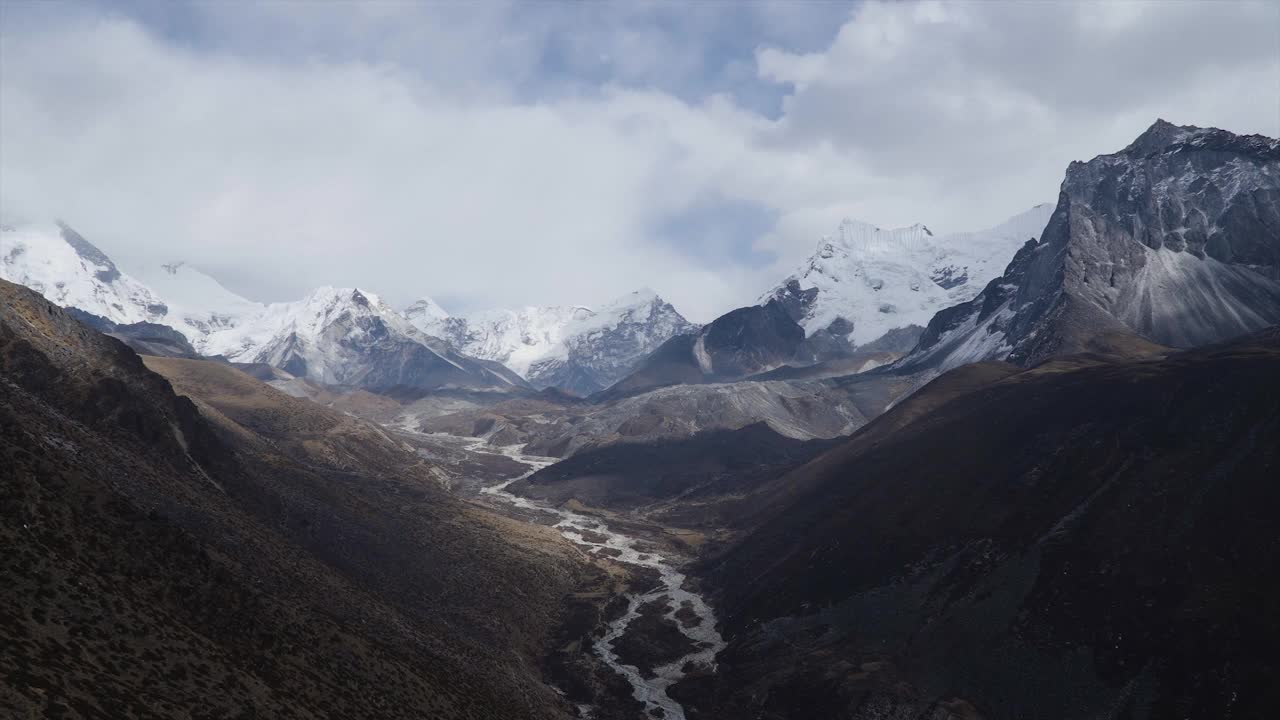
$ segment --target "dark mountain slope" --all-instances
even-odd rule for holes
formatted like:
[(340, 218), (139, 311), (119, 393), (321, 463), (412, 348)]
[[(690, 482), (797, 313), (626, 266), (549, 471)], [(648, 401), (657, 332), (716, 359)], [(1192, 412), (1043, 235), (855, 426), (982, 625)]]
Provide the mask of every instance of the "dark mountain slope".
[(1162, 360), (1114, 363), (1077, 357), (1013, 374), (1008, 366), (989, 366), (990, 383), (978, 388), (952, 378), (985, 366), (970, 366), (944, 376), (855, 434), (848, 442), (786, 476), (758, 508), (759, 527), (705, 567), (731, 638), (715, 686), (681, 688), (687, 698), (706, 696), (701, 717), (917, 717), (1061, 718), (1271, 717), (1280, 705), (1280, 667), (1270, 650), (1280, 645), (1280, 388), (1280, 331), (1272, 329), (1238, 342), (1179, 353)]
[(197, 402), (179, 395), (124, 345), (85, 327), (31, 291), (0, 282), (0, 569), (0, 716), (125, 717), (226, 716), (383, 718), (565, 717), (571, 709), (542, 683), (538, 666), (564, 600), (584, 571), (571, 550), (551, 532), (508, 521), (455, 500), (438, 487), (433, 468), (370, 425), (273, 390), (219, 362), (151, 359)]
[(72, 317), (98, 331), (119, 339), (140, 354), (171, 357), (199, 358), (199, 354), (183, 334), (166, 325), (148, 322), (120, 324), (103, 317), (72, 307), (68, 307), (64, 310)]
[(695, 333), (677, 336), (669, 340), (648, 356), (628, 375), (595, 398), (602, 400), (614, 399), (669, 385), (732, 381), (771, 370), (794, 358), (805, 339), (804, 331), (789, 315), (779, 302), (772, 300), (763, 305), (736, 309), (719, 317)]

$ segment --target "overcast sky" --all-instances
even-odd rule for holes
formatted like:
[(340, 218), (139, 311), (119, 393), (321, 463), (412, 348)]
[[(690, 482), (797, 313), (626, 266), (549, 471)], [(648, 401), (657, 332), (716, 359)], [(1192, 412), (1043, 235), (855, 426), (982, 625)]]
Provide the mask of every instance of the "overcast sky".
[(293, 300), (315, 284), (358, 285), (399, 304), (427, 293), (453, 311), (528, 304), (598, 303), (636, 287), (651, 286), (696, 321), (747, 303), (791, 270), (843, 216), (892, 227), (921, 221), (939, 232), (988, 227), (1039, 202), (1054, 201), (1067, 162), (1121, 149), (1156, 118), (1280, 137), (1280, 3), (746, 3), (423, 3), (249, 2), (88, 4), (0, 2), (0, 214), (9, 220), (63, 218), (125, 266), (185, 258), (253, 300)]

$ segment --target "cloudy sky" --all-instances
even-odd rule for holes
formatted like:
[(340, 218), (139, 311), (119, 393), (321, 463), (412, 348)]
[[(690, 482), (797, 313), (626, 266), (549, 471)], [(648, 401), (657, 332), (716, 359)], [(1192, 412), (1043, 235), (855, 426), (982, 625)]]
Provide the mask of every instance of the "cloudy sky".
[(8, 220), (63, 218), (126, 266), (186, 258), (253, 300), (293, 300), (315, 284), (359, 285), (400, 304), (427, 293), (454, 311), (527, 304), (597, 303), (641, 285), (655, 288), (696, 321), (751, 301), (811, 252), (818, 238), (845, 216), (889, 226), (922, 222), (940, 232), (983, 228), (1055, 196), (1067, 162), (1122, 148), (1156, 118), (1280, 137), (1280, 4), (1212, 2), (890, 4), (817, 2), (739, 3), (425, 3), (249, 2), (81, 4), (0, 2), (0, 214)]

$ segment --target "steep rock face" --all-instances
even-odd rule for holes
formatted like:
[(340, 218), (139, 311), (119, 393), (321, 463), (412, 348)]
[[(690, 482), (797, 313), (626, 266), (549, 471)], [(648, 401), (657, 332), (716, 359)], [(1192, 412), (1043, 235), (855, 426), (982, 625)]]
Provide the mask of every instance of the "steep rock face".
[(936, 236), (926, 227), (919, 224), (904, 228), (884, 229), (852, 220), (845, 220), (834, 235), (822, 238), (814, 254), (793, 274), (761, 298), (761, 303), (776, 299), (806, 331), (815, 360), (833, 357), (859, 349), (890, 333), (900, 336), (909, 329), (923, 327), (937, 310), (972, 299), (988, 281), (997, 276), (1018, 248), (1029, 239), (1039, 237), (1052, 211), (1052, 205), (1042, 204), (987, 230)]
[(790, 359), (803, 339), (803, 330), (793, 322), (780, 304), (771, 302), (764, 305), (734, 310), (718, 318), (704, 329), (695, 345), (694, 354), (703, 372), (714, 377), (740, 377), (767, 370)]
[(794, 359), (804, 340), (804, 330), (791, 318), (781, 301), (771, 300), (763, 305), (740, 308), (721, 316), (695, 333), (678, 336), (669, 340), (641, 362), (632, 373), (608, 389), (606, 395), (612, 397), (635, 393), (667, 385), (734, 380), (769, 371)]
[(404, 316), (424, 333), (444, 339), (464, 354), (502, 363), (520, 375), (536, 388), (556, 387), (585, 396), (613, 384), (641, 360), (671, 337), (696, 329), (667, 302), (647, 288), (623, 296), (601, 307), (567, 306), (528, 307), (517, 310), (495, 310), (479, 312), (466, 317), (451, 317), (427, 298), (407, 307)]
[(115, 323), (107, 319), (69, 306), (66, 311), (70, 316), (96, 330), (116, 338), (124, 342), (140, 354), (169, 357), (195, 358), (200, 356), (183, 334), (166, 325), (146, 322), (123, 324)]
[(1025, 244), (1005, 271), (970, 302), (942, 311), (931, 322), (904, 366), (945, 368), (980, 359), (1004, 359), (1027, 365), (1060, 353), (1103, 349), (1121, 343), (1146, 341), (1173, 347), (1193, 347), (1239, 335), (1280, 322), (1280, 142), (1260, 136), (1238, 136), (1222, 130), (1175, 126), (1160, 120), (1123, 151), (1069, 166), (1058, 203), (1040, 242)]

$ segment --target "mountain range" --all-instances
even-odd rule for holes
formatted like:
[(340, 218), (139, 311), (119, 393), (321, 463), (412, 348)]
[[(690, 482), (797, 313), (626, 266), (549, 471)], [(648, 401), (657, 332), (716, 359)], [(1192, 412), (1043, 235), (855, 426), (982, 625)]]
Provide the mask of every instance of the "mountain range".
[(555, 387), (585, 396), (609, 387), (669, 338), (695, 330), (697, 326), (687, 321), (675, 308), (649, 289), (638, 290), (595, 309), (584, 306), (554, 306), (478, 312), (465, 317), (451, 317), (428, 297), (414, 302), (404, 314), (422, 332), (445, 340), (467, 355), (504, 364), (537, 388)]
[[(585, 396), (606, 390), (636, 372), (650, 380), (623, 383), (614, 394), (690, 380), (723, 381), (778, 368), (858, 355), (858, 350), (900, 352), (911, 345), (928, 313), (952, 299), (968, 299), (972, 289), (1011, 253), (1023, 236), (1033, 237), (1044, 209), (1039, 206), (989, 231), (935, 238), (922, 226), (884, 232), (850, 220), (841, 225), (839, 238), (826, 238), (804, 268), (765, 297), (760, 310), (740, 309), (702, 329), (651, 290), (641, 289), (598, 307), (555, 306), (489, 310), (454, 317), (425, 295), (399, 313), (368, 290), (322, 287), (297, 302), (262, 304), (240, 297), (200, 270), (180, 261), (144, 267), (138, 278), (123, 271), (104, 253), (65, 223), (5, 227), (0, 235), (0, 277), (34, 288), (59, 305), (74, 308), (99, 328), (151, 352), (184, 356), (217, 356), (238, 363), (263, 363), (325, 385), (391, 391), (394, 387), (415, 392), (462, 388), (508, 391), (554, 388)], [(735, 340), (736, 349), (719, 348), (720, 338), (735, 336), (741, 322), (769, 336)], [(657, 369), (687, 344), (679, 363), (689, 367)], [(800, 323), (800, 345), (786, 317)]]
[(1068, 166), (1058, 200), (973, 236), (936, 236), (922, 225), (888, 231), (850, 221), (758, 302), (695, 326), (650, 290), (603, 305), (496, 310), (455, 318), (426, 296), (399, 312), (365, 289), (321, 287), (295, 303), (254, 304), (181, 262), (130, 275), (65, 223), (0, 228), (0, 274), (27, 287), (0, 280), (0, 525), (0, 715), (69, 717), (280, 716), (714, 720), (811, 718), (968, 720), (1072, 717), (1129, 720), (1272, 717), (1277, 705), (1280, 409), (1280, 140), (1158, 121), (1126, 148)]
[[(899, 381), (908, 386), (845, 438), (821, 441), (785, 437), (767, 423), (626, 444), (590, 446), (512, 486), (523, 496), (567, 504), (581, 503), (714, 536), (691, 571), (712, 591), (728, 643), (716, 672), (685, 678), (669, 691), (697, 718), (922, 717), (937, 719), (1268, 717), (1274, 713), (1276, 667), (1267, 649), (1277, 641), (1274, 595), (1280, 544), (1273, 521), (1280, 504), (1273, 478), (1280, 472), (1280, 345), (1275, 286), (1280, 238), (1277, 140), (1159, 122), (1122, 151), (1069, 166), (1058, 202), (1040, 238), (1026, 240), (1005, 269), (970, 300), (942, 309), (902, 360), (857, 375), (786, 384), (873, 388)], [(692, 346), (671, 355), (665, 367), (698, 368)], [(667, 387), (610, 401), (619, 407), (677, 389)], [(763, 381), (746, 378), (717, 386), (733, 396)], [(755, 317), (775, 317), (786, 299), (770, 296)], [(706, 374), (672, 375), (667, 380), (703, 384)]]
[(227, 290), (211, 277), (184, 263), (164, 263), (148, 270), (145, 283), (120, 270), (108, 256), (65, 224), (7, 226), (0, 235), (0, 277), (33, 288), (59, 304), (88, 314), (100, 329), (131, 341), (136, 337), (152, 352), (160, 352), (155, 327), (167, 326), (186, 339), (168, 352), (222, 357), (233, 362), (266, 364), (326, 385), (387, 391), (398, 387), (416, 391), (465, 388), (507, 391), (551, 386), (587, 395), (608, 386), (669, 337), (696, 328), (651, 290), (633, 292), (595, 310), (584, 307), (488, 311), (466, 318), (451, 317), (427, 297), (398, 312), (372, 293), (355, 288), (319, 287), (300, 301), (266, 304), (251, 302)]
[[(900, 387), (917, 387), (946, 369), (973, 361), (1003, 358), (1026, 365), (1066, 352), (1143, 353), (1222, 340), (1280, 320), (1280, 261), (1274, 240), (1277, 226), (1276, 140), (1158, 122), (1122, 151), (1069, 166), (1056, 206), (1040, 205), (982, 232), (936, 236), (924, 225), (886, 230), (848, 219), (794, 272), (753, 305), (731, 311), (704, 326), (694, 325), (652, 290), (635, 291), (602, 306), (529, 307), (452, 316), (427, 296), (398, 312), (373, 293), (354, 288), (319, 288), (300, 301), (267, 305), (244, 300), (188, 264), (171, 263), (148, 268), (145, 283), (122, 271), (110, 258), (67, 225), (5, 227), (0, 236), (0, 276), (35, 288), (55, 302), (101, 318), (95, 326), (149, 351), (182, 356), (217, 356), (236, 363), (263, 364), (326, 387), (369, 390), (411, 399), (430, 393), (465, 391), (497, 393), (480, 405), (501, 402), (502, 396), (552, 388), (605, 403), (669, 386), (837, 378), (868, 371), (912, 378)], [(405, 414), (406, 423), (449, 411), (453, 398)], [(841, 409), (851, 417), (868, 417), (864, 403)], [(779, 417), (762, 406), (756, 421)]]

